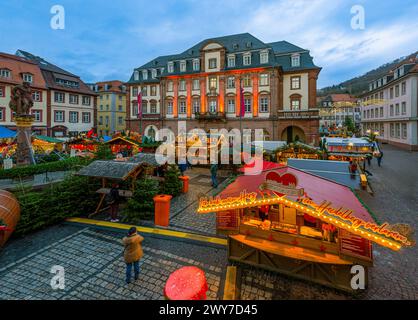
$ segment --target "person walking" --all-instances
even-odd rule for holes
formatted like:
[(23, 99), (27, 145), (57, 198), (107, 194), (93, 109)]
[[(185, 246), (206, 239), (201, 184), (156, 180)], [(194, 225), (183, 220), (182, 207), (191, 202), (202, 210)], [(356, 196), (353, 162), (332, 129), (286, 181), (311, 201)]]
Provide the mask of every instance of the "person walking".
[(218, 169), (218, 165), (216, 164), (211, 164), (210, 170), (211, 174), (212, 186), (215, 188), (219, 187), (218, 186), (217, 173)]
[(370, 167), (371, 166), (371, 162), (372, 156), (371, 155), (367, 155), (366, 159), (367, 159), (368, 166)]
[(110, 188), (109, 197), (109, 203), (111, 210), (110, 217), (111, 215), (111, 222), (117, 222), (119, 221), (118, 216), (119, 207), (120, 199), (119, 191), (119, 187), (117, 184), (113, 184), (111, 190)]
[(132, 267), (134, 270), (134, 279), (137, 280), (139, 276), (139, 262), (143, 256), (142, 243), (144, 239), (142, 236), (137, 233), (136, 227), (131, 227), (128, 232), (127, 236), (122, 239), (123, 243), (125, 247), (124, 252), (124, 258), (126, 265), (126, 282), (128, 285), (131, 281)]
[(381, 167), (381, 164), (383, 156), (383, 152), (381, 150), (377, 158), (378, 166)]

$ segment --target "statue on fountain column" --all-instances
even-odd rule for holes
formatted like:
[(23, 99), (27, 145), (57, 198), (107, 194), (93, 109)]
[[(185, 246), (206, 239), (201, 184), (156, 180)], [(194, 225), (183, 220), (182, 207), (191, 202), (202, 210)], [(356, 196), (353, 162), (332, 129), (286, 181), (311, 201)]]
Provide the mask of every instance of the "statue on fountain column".
[(12, 90), (11, 99), (9, 103), (11, 110), (15, 112), (17, 116), (22, 116), (29, 115), (30, 109), (33, 105), (33, 100), (29, 82), (24, 82), (23, 85), (19, 85), (15, 86)]
[(34, 164), (34, 160), (31, 142), (32, 125), (33, 121), (33, 115), (30, 114), (30, 110), (33, 106), (32, 91), (28, 82), (25, 82), (21, 85), (16, 85), (12, 90), (9, 105), (10, 109), (15, 113), (14, 118), (17, 128), (17, 149), (16, 153), (17, 157), (17, 165), (25, 165)]

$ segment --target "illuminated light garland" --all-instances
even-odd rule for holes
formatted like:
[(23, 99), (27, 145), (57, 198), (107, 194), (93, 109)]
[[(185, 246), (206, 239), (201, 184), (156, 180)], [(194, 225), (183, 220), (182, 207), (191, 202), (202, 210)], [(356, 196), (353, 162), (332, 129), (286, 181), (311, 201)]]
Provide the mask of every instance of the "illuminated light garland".
[[(224, 200), (230, 201), (231, 198), (222, 199), (218, 198), (209, 200), (205, 198), (200, 200), (200, 204), (197, 213), (205, 213), (221, 211), (234, 207), (237, 208), (245, 208), (259, 204), (285, 204), (298, 209), (302, 212), (308, 214), (313, 214), (321, 219), (327, 220), (338, 225), (343, 229), (349, 230), (351, 233), (360, 234), (365, 238), (389, 248), (398, 250), (403, 246), (394, 240), (390, 240), (386, 237), (382, 236), (378, 236), (362, 230), (353, 226), (348, 223), (330, 217), (324, 214), (325, 210), (322, 212), (306, 207), (304, 202), (302, 205), (297, 202), (286, 199), (284, 195), (280, 196), (274, 192), (274, 197), (266, 198), (259, 200), (253, 199), (249, 201), (241, 201), (238, 203), (225, 205), (219, 204)], [(238, 201), (244, 198), (248, 200), (247, 196), (252, 194), (247, 194), (245, 190), (239, 196), (234, 198)], [(405, 245), (408, 245), (408, 242), (401, 242)], [(205, 205), (209, 205), (206, 209)], [(339, 216), (338, 219), (342, 219)]]

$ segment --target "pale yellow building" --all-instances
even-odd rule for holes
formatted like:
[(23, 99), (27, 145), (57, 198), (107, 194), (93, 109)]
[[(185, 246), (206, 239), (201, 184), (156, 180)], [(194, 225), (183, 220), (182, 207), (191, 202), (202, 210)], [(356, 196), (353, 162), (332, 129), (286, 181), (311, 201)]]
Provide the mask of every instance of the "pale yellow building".
[(115, 81), (109, 81), (99, 82), (92, 85), (92, 89), (99, 95), (97, 99), (97, 132), (99, 136), (110, 136), (117, 132), (123, 131), (126, 127), (125, 123), (126, 111), (126, 88), (121, 81), (113, 80)]

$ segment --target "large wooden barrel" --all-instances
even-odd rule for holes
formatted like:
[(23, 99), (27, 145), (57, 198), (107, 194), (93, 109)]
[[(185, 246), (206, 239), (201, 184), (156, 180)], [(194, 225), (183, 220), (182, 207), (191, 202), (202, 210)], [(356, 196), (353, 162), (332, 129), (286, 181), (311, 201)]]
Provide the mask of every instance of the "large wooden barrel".
[(0, 231), (0, 246), (1, 248), (11, 235), (16, 227), (20, 217), (20, 206), (17, 200), (14, 195), (7, 191), (0, 190), (0, 218), (6, 225), (8, 230), (4, 231)]

